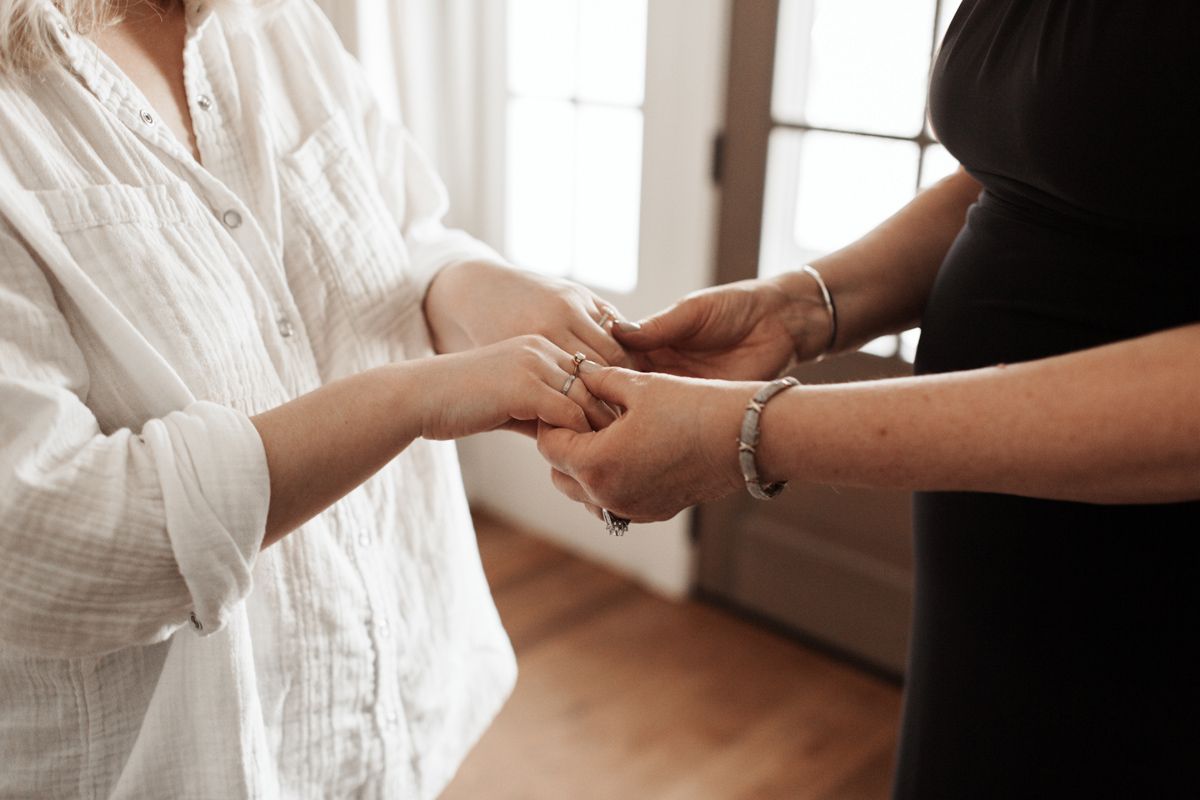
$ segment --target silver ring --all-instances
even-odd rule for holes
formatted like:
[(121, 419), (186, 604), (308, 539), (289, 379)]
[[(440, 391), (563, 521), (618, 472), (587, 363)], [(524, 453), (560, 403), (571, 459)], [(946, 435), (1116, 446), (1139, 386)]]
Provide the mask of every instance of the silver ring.
[(606, 309), (603, 315), (599, 321), (598, 320), (598, 324), (602, 329), (608, 321), (616, 319), (616, 314), (610, 310)]
[(568, 376), (568, 377), (561, 391), (563, 395), (568, 395), (570, 389), (573, 384), (577, 378), (577, 374), (572, 374)]
[(602, 516), (609, 534), (617, 536), (622, 536), (626, 533), (632, 520), (614, 514), (606, 509), (602, 509)]

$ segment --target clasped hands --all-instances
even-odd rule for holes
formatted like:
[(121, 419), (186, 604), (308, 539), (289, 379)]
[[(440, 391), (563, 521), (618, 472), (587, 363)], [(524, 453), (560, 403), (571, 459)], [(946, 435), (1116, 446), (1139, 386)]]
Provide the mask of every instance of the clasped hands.
[[(427, 296), (426, 311), (437, 350), (462, 355), (460, 379), (446, 383), (478, 398), (495, 397), (494, 417), (483, 424), (442, 419), (428, 438), (448, 438), (482, 429), (507, 428), (537, 437), (539, 451), (551, 466), (555, 488), (599, 516), (601, 507), (639, 523), (670, 518), (682, 509), (743, 487), (735, 446), (744, 405), (761, 381), (775, 377), (795, 360), (798, 347), (791, 314), (792, 299), (769, 281), (746, 281), (693, 293), (638, 325), (614, 318), (612, 307), (582, 286), (484, 263), (459, 266), (437, 280)], [(566, 379), (576, 371), (573, 354), (585, 354), (575, 382)], [(449, 399), (440, 406), (448, 414), (461, 405)]]

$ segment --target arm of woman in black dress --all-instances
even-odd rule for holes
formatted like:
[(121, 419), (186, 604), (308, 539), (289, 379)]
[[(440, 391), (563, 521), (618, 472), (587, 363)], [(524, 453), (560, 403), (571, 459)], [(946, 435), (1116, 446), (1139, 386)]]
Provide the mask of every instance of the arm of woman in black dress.
[[(643, 353), (656, 371), (695, 377), (750, 380), (773, 379), (796, 360), (808, 361), (823, 353), (830, 339), (829, 321), (817, 283), (805, 273), (794, 270), (770, 279), (741, 281), (695, 292), (640, 323), (640, 330), (619, 324), (613, 332), (629, 350)], [(859, 240), (838, 251), (813, 262), (835, 299), (839, 316), (835, 352), (852, 350), (880, 335), (906, 330), (919, 324), (921, 313), (943, 259), (963, 225), (966, 213), (979, 194), (980, 185), (962, 169), (923, 192), (893, 216)]]
[[(919, 490), (984, 491), (1099, 503), (1157, 503), (1200, 499), (1200, 375), (1194, 356), (1200, 346), (1200, 325), (1189, 325), (1112, 344), (1029, 362), (919, 377), (788, 389), (770, 402), (762, 416), (757, 462), (764, 481), (789, 480)], [(694, 294), (621, 338), (627, 346), (645, 350), (657, 367), (681, 375), (734, 378), (734, 383), (585, 366), (584, 381), (595, 396), (627, 410), (617, 422), (599, 433), (576, 434), (543, 426), (538, 447), (555, 469), (554, 482), (569, 497), (640, 520), (668, 518), (687, 506), (742, 488), (736, 445), (745, 405), (764, 379), (776, 376), (793, 358), (810, 359), (821, 352), (830, 332), (815, 281), (801, 272), (768, 281), (751, 281)], [(838, 301), (839, 329), (836, 350), (849, 349), (877, 335), (916, 324), (938, 268), (979, 186), (960, 172), (920, 196), (865, 238), (815, 263)]]

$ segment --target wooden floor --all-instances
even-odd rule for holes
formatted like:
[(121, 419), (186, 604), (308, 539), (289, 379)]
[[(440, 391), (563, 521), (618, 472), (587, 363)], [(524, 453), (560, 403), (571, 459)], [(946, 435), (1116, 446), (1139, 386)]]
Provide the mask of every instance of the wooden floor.
[(883, 680), (861, 672), (702, 601), (675, 604), (651, 595), (626, 580), (481, 514), (476, 522), (485, 570), (519, 660), (520, 676), (513, 696), (443, 796), (443, 800), (753, 800), (862, 800), (887, 797), (900, 707), (899, 689)]

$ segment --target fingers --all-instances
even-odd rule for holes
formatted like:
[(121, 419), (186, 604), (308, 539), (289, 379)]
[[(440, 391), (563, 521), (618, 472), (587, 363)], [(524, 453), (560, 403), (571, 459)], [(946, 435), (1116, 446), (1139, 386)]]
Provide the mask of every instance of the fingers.
[(581, 435), (569, 429), (557, 428), (543, 421), (538, 427), (537, 438), (537, 449), (542, 456), (552, 467), (565, 473), (569, 473), (568, 462), (576, 446)]
[(614, 326), (613, 334), (622, 345), (633, 350), (642, 351), (655, 350), (692, 337), (703, 328), (706, 316), (702, 303), (696, 302), (690, 298), (685, 298), (666, 309), (638, 323)]
[[(578, 433), (588, 433), (594, 430), (585, 412), (580, 405), (563, 394), (560, 389), (553, 389), (547, 386), (540, 392), (541, 396), (537, 415), (539, 419), (555, 427), (569, 430)], [(525, 428), (518, 428), (521, 432), (525, 432)]]
[(555, 488), (569, 499), (582, 504), (595, 507), (598, 512), (600, 507), (596, 502), (577, 481), (562, 471), (551, 467), (551, 481)]
[(616, 324), (621, 318), (617, 310), (602, 302), (597, 302), (594, 313), (576, 334), (587, 348), (594, 352), (589, 354), (589, 358), (605, 365), (629, 368), (636, 368), (637, 362), (614, 337), (613, 331)]
[(598, 400), (625, 408), (629, 408), (641, 373), (614, 367), (604, 367), (591, 361), (585, 361), (580, 365), (579, 376), (589, 393)]
[(606, 427), (616, 420), (617, 414), (607, 405), (599, 400), (590, 393), (582, 380), (575, 380), (566, 395), (582, 409), (590, 425), (592, 430), (600, 430)]

